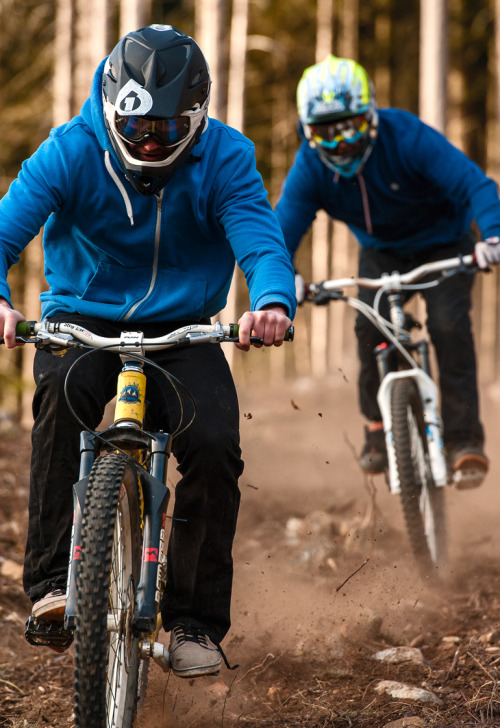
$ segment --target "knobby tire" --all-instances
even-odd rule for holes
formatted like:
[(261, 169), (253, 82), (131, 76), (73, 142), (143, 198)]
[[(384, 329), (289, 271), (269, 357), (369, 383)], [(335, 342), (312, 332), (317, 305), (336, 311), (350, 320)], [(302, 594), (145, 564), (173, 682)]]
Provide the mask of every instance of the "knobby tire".
[(427, 578), (438, 575), (444, 568), (446, 560), (446, 529), (444, 488), (435, 486), (430, 466), (422, 401), (416, 383), (408, 378), (394, 381), (391, 398), (393, 438), (401, 492), (401, 499), (406, 527), (413, 552), (422, 575)]
[(77, 579), (77, 618), (75, 636), (75, 728), (132, 728), (136, 711), (139, 667), (139, 638), (132, 633), (131, 623), (134, 612), (135, 595), (139, 579), (141, 554), (141, 516), (137, 476), (133, 459), (122, 453), (108, 453), (96, 461), (90, 475), (84, 513), (82, 543), (82, 556)]

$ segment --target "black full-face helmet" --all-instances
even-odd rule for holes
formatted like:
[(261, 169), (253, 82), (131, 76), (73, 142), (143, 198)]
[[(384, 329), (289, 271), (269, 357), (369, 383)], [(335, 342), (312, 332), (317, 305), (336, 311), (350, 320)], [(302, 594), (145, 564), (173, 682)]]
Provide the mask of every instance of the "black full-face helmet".
[[(152, 25), (128, 34), (120, 40), (107, 59), (103, 75), (103, 105), (105, 122), (115, 151), (127, 177), (138, 191), (147, 195), (159, 192), (177, 168), (186, 159), (205, 127), (210, 93), (210, 77), (207, 62), (199, 47), (193, 39), (169, 25)], [(160, 153), (149, 159), (140, 150), (140, 145), (152, 137), (160, 147)]]

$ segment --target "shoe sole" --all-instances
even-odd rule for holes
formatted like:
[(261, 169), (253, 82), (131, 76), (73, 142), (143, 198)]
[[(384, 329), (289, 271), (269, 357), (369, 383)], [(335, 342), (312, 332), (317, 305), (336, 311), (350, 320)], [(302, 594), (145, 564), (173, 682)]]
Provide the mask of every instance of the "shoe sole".
[(372, 475), (376, 475), (384, 473), (388, 466), (387, 463), (383, 465), (376, 468), (371, 464), (364, 464), (360, 462), (359, 464), (362, 471), (367, 474)]
[(64, 597), (56, 600), (51, 604), (46, 605), (37, 609), (35, 604), (33, 607), (32, 612), (32, 616), (40, 620), (56, 622), (61, 622), (64, 620), (66, 603), (66, 598)]
[(488, 460), (480, 456), (473, 454), (465, 454), (457, 460), (454, 466), (453, 479), (455, 486), (458, 490), (464, 490), (477, 488), (481, 485), (488, 471)]
[(218, 675), (220, 670), (220, 665), (212, 667), (188, 668), (184, 670), (180, 670), (176, 669), (172, 666), (172, 671), (175, 676), (182, 678), (192, 678), (206, 676), (211, 676)]

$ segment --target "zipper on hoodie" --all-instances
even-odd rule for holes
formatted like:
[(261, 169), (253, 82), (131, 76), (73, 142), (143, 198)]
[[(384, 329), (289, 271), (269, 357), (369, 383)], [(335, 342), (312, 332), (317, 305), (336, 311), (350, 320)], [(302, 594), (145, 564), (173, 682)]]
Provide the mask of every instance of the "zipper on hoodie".
[(150, 283), (148, 290), (144, 297), (133, 305), (128, 311), (122, 320), (126, 321), (132, 316), (139, 306), (147, 300), (153, 291), (156, 282), (158, 267), (160, 241), (161, 221), (161, 209), (163, 194), (163, 188), (157, 196), (156, 194), (156, 216), (155, 239), (154, 256), (152, 272)]

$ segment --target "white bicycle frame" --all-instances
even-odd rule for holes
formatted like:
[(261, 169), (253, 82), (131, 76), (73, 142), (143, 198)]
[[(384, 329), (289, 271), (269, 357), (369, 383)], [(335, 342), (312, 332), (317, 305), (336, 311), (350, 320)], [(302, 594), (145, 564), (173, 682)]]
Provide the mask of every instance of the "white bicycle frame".
[[(391, 395), (395, 382), (402, 379), (412, 379), (417, 386), (422, 402), (426, 431), (430, 467), (435, 485), (441, 487), (448, 484), (448, 475), (442, 440), (442, 422), (439, 410), (439, 394), (438, 387), (432, 379), (419, 365), (408, 352), (400, 338), (402, 327), (398, 309), (394, 315), (395, 321), (387, 321), (378, 311), (376, 306), (372, 307), (355, 298), (345, 297), (343, 300), (366, 316), (384, 335), (405, 358), (411, 368), (403, 370), (386, 372), (378, 389), (377, 400), (381, 411), (388, 457), (389, 485), (391, 493), (397, 494), (401, 492), (392, 431)], [(311, 283), (308, 288), (312, 294), (318, 293), (321, 288), (327, 292), (341, 291), (345, 288), (354, 287), (363, 287), (380, 291), (377, 296), (385, 292), (396, 292), (404, 290), (422, 290), (427, 284), (413, 286), (421, 278), (433, 273), (442, 273), (476, 265), (474, 255), (467, 255), (424, 264), (404, 274), (394, 272), (377, 279), (372, 279), (357, 277), (324, 281), (320, 286)]]
[(377, 400), (381, 411), (383, 423), (388, 457), (389, 475), (389, 485), (391, 493), (399, 495), (401, 491), (392, 433), (391, 395), (392, 389), (396, 380), (413, 378), (417, 386), (422, 400), (429, 457), (429, 462), (435, 486), (445, 486), (448, 482), (448, 478), (446, 462), (444, 455), (442, 437), (442, 421), (439, 413), (438, 396), (438, 388), (432, 379), (417, 364), (413, 369), (387, 373), (380, 385), (377, 396)]

